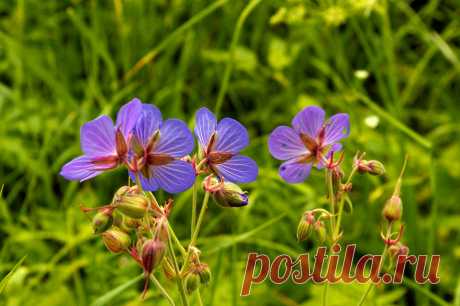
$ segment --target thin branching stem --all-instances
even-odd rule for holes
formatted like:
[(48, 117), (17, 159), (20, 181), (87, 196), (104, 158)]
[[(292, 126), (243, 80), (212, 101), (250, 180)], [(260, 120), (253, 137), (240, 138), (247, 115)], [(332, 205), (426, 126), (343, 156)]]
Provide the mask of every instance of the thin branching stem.
[(166, 290), (160, 283), (156, 277), (152, 274), (150, 275), (150, 279), (155, 286), (159, 289), (161, 293), (168, 301), (168, 302), (171, 306), (175, 306), (175, 304), (173, 300)]

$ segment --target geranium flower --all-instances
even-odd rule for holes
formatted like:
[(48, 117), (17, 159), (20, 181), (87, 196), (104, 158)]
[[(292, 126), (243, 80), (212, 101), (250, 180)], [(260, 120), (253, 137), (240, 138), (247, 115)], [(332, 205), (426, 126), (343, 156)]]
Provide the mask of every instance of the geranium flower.
[(316, 106), (311, 106), (305, 108), (294, 117), (292, 121), (292, 128), (287, 126), (279, 126), (272, 132), (269, 138), (269, 149), (272, 156), (285, 162), (280, 165), (279, 172), (280, 176), (288, 183), (298, 183), (303, 181), (309, 176), (312, 166), (316, 165), (318, 169), (323, 168), (331, 154), (341, 150), (342, 146), (339, 141), (349, 135), (350, 130), (349, 115), (344, 113), (335, 114), (325, 122), (325, 114), (324, 110)]
[(238, 153), (249, 144), (249, 137), (246, 128), (236, 120), (229, 118), (224, 118), (218, 124), (214, 115), (208, 109), (203, 107), (198, 110), (196, 114), (196, 118), (195, 133), (199, 143), (200, 149), (204, 159), (206, 168), (221, 178), (234, 183), (247, 183), (255, 180), (258, 174), (258, 167), (254, 160), (246, 156), (241, 155)]
[(115, 168), (127, 160), (128, 146), (130, 139), (130, 133), (141, 113), (142, 109), (142, 103), (136, 98), (121, 107), (118, 113), (115, 127), (111, 118), (105, 115), (100, 116), (97, 118), (84, 124), (81, 128), (80, 132), (81, 142), (81, 148), (85, 155), (76, 158), (64, 165), (60, 173), (65, 179), (84, 181), (94, 177), (107, 170)]
[(162, 189), (170, 193), (176, 193), (184, 191), (193, 185), (196, 176), (193, 166), (189, 163), (180, 159), (193, 151), (194, 143), (193, 135), (183, 121), (176, 119), (170, 119), (163, 121), (161, 113), (155, 106), (148, 104), (144, 104), (142, 113), (134, 128), (131, 143), (131, 150), (130, 154), (132, 156), (130, 176), (134, 181), (137, 172), (143, 189), (150, 191), (154, 191), (158, 189)]

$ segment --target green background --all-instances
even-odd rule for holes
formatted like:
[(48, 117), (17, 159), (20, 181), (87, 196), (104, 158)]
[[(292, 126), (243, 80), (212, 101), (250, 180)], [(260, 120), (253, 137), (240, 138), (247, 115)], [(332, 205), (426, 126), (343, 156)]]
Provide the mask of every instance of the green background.
[[(57, 175), (63, 164), (79, 154), (79, 126), (101, 114), (115, 115), (120, 106), (134, 97), (156, 104), (166, 117), (181, 118), (193, 127), (193, 114), (202, 105), (214, 110), (220, 102), (220, 117), (232, 116), (248, 127), (252, 143), (243, 153), (256, 159), (260, 167), (259, 180), (243, 187), (250, 192), (250, 205), (240, 209), (222, 209), (211, 203), (199, 241), (203, 261), (210, 263), (214, 279), (210, 286), (201, 290), (205, 305), (320, 305), (322, 288), (307, 284), (298, 287), (289, 282), (281, 286), (265, 283), (254, 287), (249, 298), (239, 296), (248, 251), (264, 252), (272, 257), (278, 254), (296, 255), (314, 249), (314, 245), (297, 243), (295, 236), (298, 221), (304, 210), (327, 205), (323, 173), (316, 170), (303, 185), (286, 185), (277, 174), (279, 163), (268, 154), (267, 136), (278, 125), (290, 123), (292, 117), (306, 105), (321, 105), (329, 115), (346, 111), (351, 116), (351, 136), (345, 140), (345, 169), (349, 170), (353, 155), (359, 150), (385, 164), (388, 173), (383, 177), (358, 176), (353, 185), (354, 212), (344, 217), (344, 243), (358, 243), (358, 254), (379, 254), (383, 246), (379, 236), (382, 206), (391, 193), (405, 154), (410, 154), (403, 187), (404, 221), (406, 228), (404, 240), (413, 254), (441, 254), (440, 284), (431, 286), (404, 285), (379, 287), (371, 293), (368, 305), (460, 305), (459, 186), (460, 180), (459, 107), (460, 5), (456, 0), (406, 1), (275, 1), (216, 1), (64, 1), (2, 0), (0, 4), (0, 186), (4, 185), (0, 206), (0, 271), (4, 276), (24, 254), (26, 258), (0, 296), (0, 305), (90, 305), (105, 294), (136, 277), (141, 271), (128, 257), (109, 254), (97, 236), (92, 235), (90, 223), (78, 207), (82, 204), (92, 207), (107, 204), (118, 187), (126, 183), (125, 169), (111, 172), (84, 183), (68, 182)], [(143, 284), (139, 281), (107, 301), (106, 305), (168, 305), (156, 289), (152, 289), (143, 303), (140, 299)], [(178, 235), (186, 244), (190, 233), (191, 190), (177, 197), (171, 220)], [(366, 286), (357, 285), (334, 285), (329, 288), (329, 305), (355, 305)], [(176, 285), (160, 276), (162, 283), (177, 298)]]

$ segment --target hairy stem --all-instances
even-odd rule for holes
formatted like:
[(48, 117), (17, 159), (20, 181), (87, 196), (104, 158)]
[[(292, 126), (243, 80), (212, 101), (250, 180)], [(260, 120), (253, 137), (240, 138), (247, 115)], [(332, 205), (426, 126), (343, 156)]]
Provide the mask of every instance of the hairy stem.
[(150, 279), (155, 286), (159, 289), (161, 293), (168, 301), (171, 306), (175, 306), (175, 304), (173, 300), (166, 290), (162, 286), (156, 277), (152, 274), (150, 275)]
[[(173, 249), (171, 237), (173, 235), (169, 234), (171, 235), (168, 235), (168, 246), (170, 254), (173, 260), (173, 265), (176, 276), (176, 280), (177, 284), (180, 294), (182, 303), (184, 306), (188, 306), (189, 305), (182, 278), (180, 275), (182, 271), (179, 271), (179, 266)], [(169, 232), (172, 233), (171, 229)]]

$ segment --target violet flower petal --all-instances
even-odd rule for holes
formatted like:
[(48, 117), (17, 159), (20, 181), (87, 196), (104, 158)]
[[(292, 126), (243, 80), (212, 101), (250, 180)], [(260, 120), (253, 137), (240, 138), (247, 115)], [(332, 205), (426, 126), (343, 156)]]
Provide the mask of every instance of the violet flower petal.
[(135, 98), (121, 107), (117, 115), (116, 124), (116, 128), (120, 128), (121, 131), (126, 140), (129, 134), (132, 130), (142, 111), (142, 104), (139, 99)]
[(138, 120), (135, 125), (133, 133), (136, 138), (140, 141), (142, 145), (146, 146), (149, 141), (150, 137), (159, 129), (162, 121), (162, 117), (161, 113), (158, 108), (153, 105), (149, 104), (143, 104), (142, 112)]
[(247, 130), (242, 124), (235, 120), (231, 118), (224, 118), (218, 123), (216, 131), (217, 133), (217, 137), (214, 149), (214, 151), (225, 152), (231, 152), (235, 154), (245, 148), (249, 143), (249, 138)]
[(92, 157), (85, 156), (81, 156), (76, 158), (65, 164), (61, 170), (60, 175), (69, 180), (77, 180), (81, 182), (87, 180), (96, 176), (100, 174), (105, 170), (111, 169), (116, 166), (116, 163), (104, 165), (105, 166), (98, 165), (94, 165)]
[(193, 136), (187, 126), (183, 121), (176, 119), (171, 119), (164, 121), (160, 129), (160, 138), (154, 149), (155, 152), (168, 154), (173, 157), (180, 158), (185, 156), (189, 154), (193, 149), (194, 145), (194, 141)]
[(310, 106), (305, 108), (301, 111), (294, 117), (292, 121), (292, 125), (295, 131), (300, 134), (300, 133), (308, 135), (312, 138), (316, 138), (317, 135), (324, 122), (325, 116), (325, 111), (321, 108), (317, 106)]
[(102, 115), (95, 119), (86, 123), (82, 126), (80, 130), (81, 138), (81, 148), (85, 155), (90, 156), (105, 156), (116, 155), (115, 130), (111, 118), (105, 115)]
[(255, 161), (250, 158), (246, 156), (241, 155), (237, 155), (221, 164), (215, 165), (219, 174), (223, 176), (225, 180), (235, 183), (248, 183), (253, 181), (257, 178), (258, 172), (258, 167)]
[(157, 166), (150, 166), (149, 169), (153, 178), (154, 178), (160, 188), (164, 190), (169, 193), (177, 193), (182, 192), (190, 188), (194, 184), (196, 176), (195, 171), (190, 163), (180, 160), (175, 160), (165, 165)]
[(324, 145), (332, 144), (337, 142), (344, 138), (349, 136), (350, 130), (349, 115), (345, 113), (341, 113), (334, 115), (330, 118), (326, 124)]
[[(142, 173), (139, 173), (139, 178), (142, 188), (146, 191), (153, 191), (151, 192), (158, 190), (159, 187), (154, 177), (147, 178), (142, 175)], [(136, 177), (134, 172), (130, 171), (129, 172), (130, 177), (133, 182), (136, 182)]]
[(309, 153), (308, 149), (306, 148), (298, 134), (291, 128), (286, 126), (279, 126), (270, 134), (268, 143), (270, 152), (272, 156), (280, 160), (289, 160)]
[(211, 136), (215, 131), (217, 126), (217, 121), (214, 115), (207, 108), (203, 107), (196, 112), (195, 121), (196, 121), (194, 130), (195, 134), (198, 139), (199, 144), (202, 149), (207, 147), (209, 140)]
[(305, 181), (309, 175), (312, 167), (312, 163), (298, 162), (294, 160), (283, 162), (279, 168), (279, 174), (286, 182), (291, 183), (299, 183)]

